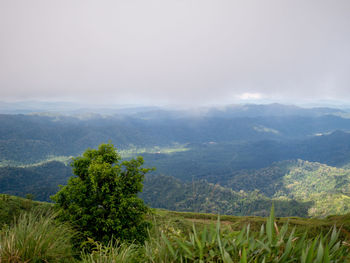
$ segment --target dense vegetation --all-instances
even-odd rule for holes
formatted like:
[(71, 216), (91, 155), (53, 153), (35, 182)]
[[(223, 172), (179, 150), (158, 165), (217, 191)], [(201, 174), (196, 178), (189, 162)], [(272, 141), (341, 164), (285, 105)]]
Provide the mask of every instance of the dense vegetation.
[(50, 162), (47, 162), (40, 165), (36, 165), (25, 167), (8, 167), (10, 166), (0, 167), (0, 193), (22, 196), (23, 197), (27, 194), (32, 194), (36, 200), (45, 201), (50, 201), (50, 196), (56, 193), (59, 189), (58, 185), (65, 185), (71, 175), (72, 177), (72, 171), (71, 167), (66, 165), (63, 163), (55, 161)]
[(53, 214), (40, 212), (35, 212), (22, 214), (17, 218), (15, 223), (10, 227), (1, 229), (0, 236), (0, 261), (3, 262), (51, 262), (55, 263), (62, 262), (71, 262), (74, 260), (73, 255), (73, 248), (71, 242), (72, 239), (75, 234), (71, 228), (71, 227), (63, 223), (56, 222)]
[(177, 179), (168, 176), (154, 175), (146, 177), (144, 190), (140, 196), (145, 202), (153, 207), (179, 211), (189, 211), (233, 215), (249, 215), (266, 216), (269, 214), (270, 208), (273, 202), (275, 203), (276, 213), (279, 216), (308, 216), (308, 211), (312, 206), (312, 202), (297, 201), (290, 199), (281, 199), (281, 200), (269, 198), (261, 194), (257, 191), (248, 192), (240, 191), (233, 191), (232, 189), (209, 183), (203, 180), (184, 183)]
[[(303, 140), (316, 134), (323, 134), (339, 130), (350, 130), (350, 119), (342, 117), (345, 113), (339, 110), (331, 109), (303, 109), (295, 107), (279, 105), (247, 105), (239, 107), (235, 106), (219, 109), (211, 109), (192, 113), (177, 111), (154, 110), (125, 115), (121, 113), (110, 116), (101, 116), (96, 114), (72, 117), (59, 115), (0, 115), (0, 161), (6, 163), (31, 163), (44, 160), (51, 156), (75, 156), (80, 154), (88, 147), (96, 148), (101, 142), (111, 140), (121, 149), (126, 149), (133, 145), (138, 147), (167, 146), (177, 143), (183, 144), (190, 143), (200, 144), (211, 142), (221, 143), (244, 142), (256, 142), (264, 140)], [(301, 154), (307, 154), (309, 148), (301, 150)], [(302, 155), (293, 157), (304, 159)], [(279, 148), (285, 148), (283, 143)], [(324, 149), (322, 143), (319, 148)], [(311, 148), (312, 154), (316, 153)], [(303, 142), (299, 147), (303, 148)], [(290, 145), (295, 145), (293, 141)]]
[(63, 187), (52, 197), (59, 212), (59, 217), (63, 222), (68, 222), (81, 233), (82, 242), (90, 238), (100, 242), (108, 243), (114, 236), (123, 241), (134, 241), (143, 242), (146, 237), (147, 229), (149, 225), (145, 218), (148, 208), (137, 195), (142, 190), (143, 186), (142, 182), (145, 174), (152, 169), (142, 168), (143, 162), (142, 156), (128, 161), (122, 161), (120, 156), (112, 144), (102, 144), (96, 149), (87, 149), (82, 156), (73, 159), (72, 165), (75, 176), (70, 178), (67, 185)]
[[(269, 212), (272, 202), (275, 202), (276, 214), (280, 216), (326, 216), (332, 214), (342, 214), (350, 212), (350, 195), (349, 191), (350, 169), (332, 167), (318, 163), (298, 160), (296, 161), (285, 161), (276, 163), (266, 168), (251, 170), (240, 170), (236, 172), (219, 176), (203, 176), (204, 179), (195, 179), (191, 181), (183, 181), (176, 178), (155, 173), (145, 176), (143, 191), (140, 196), (146, 203), (152, 207), (181, 211), (189, 211), (239, 215), (255, 215), (266, 216)], [(0, 168), (0, 186), (3, 193), (20, 195), (33, 194), (35, 199), (45, 201), (50, 200), (50, 196), (56, 193), (59, 184), (64, 185), (72, 174), (71, 167), (57, 162), (50, 162), (42, 165), (23, 168), (7, 167)]]
[[(274, 218), (273, 211), (268, 218), (223, 216), (218, 220), (217, 215), (207, 214), (168, 212), (164, 210), (153, 210), (149, 212), (148, 217), (153, 219), (153, 227), (149, 229), (149, 236), (144, 244), (124, 243), (117, 240), (111, 240), (106, 246), (89, 238), (88, 243), (92, 248), (91, 252), (74, 248), (71, 242), (77, 234), (69, 225), (58, 222), (47, 204), (45, 209), (37, 210), (33, 208), (19, 216), (17, 220), (12, 220), (0, 229), (0, 262), (87, 262), (91, 263), (100, 262), (264, 262), (349, 262), (350, 245), (349, 241), (350, 220), (349, 215), (341, 217), (330, 217), (326, 220), (291, 218)], [(8, 196), (8, 200), (19, 203), (27, 201), (22, 199)], [(31, 201), (34, 208), (41, 204)], [(337, 228), (342, 224), (342, 229)]]
[(273, 163), (288, 160), (293, 160), (300, 159), (309, 161), (323, 163), (332, 166), (341, 167), (350, 162), (350, 133), (337, 131), (328, 135), (317, 136), (302, 140), (282, 141), (265, 140), (256, 142), (212, 143), (191, 144), (187, 145), (188, 151), (176, 152), (170, 155), (160, 153), (143, 154), (146, 162), (153, 166), (157, 167), (157, 172), (160, 173), (173, 176), (182, 180), (186, 180), (191, 181), (195, 176), (195, 179), (205, 179), (215, 177), (219, 180), (228, 174), (232, 174), (238, 171), (249, 169), (249, 170), (270, 167)]
[(26, 199), (18, 197), (5, 194), (0, 194), (0, 229), (6, 225), (10, 225), (12, 224), (14, 219), (19, 217), (20, 214), (24, 212), (29, 212), (33, 210), (31, 209), (44, 210), (48, 210), (51, 206), (50, 204), (46, 203), (39, 202), (35, 202), (30, 199)]
[(132, 158), (142, 154), (148, 167), (157, 167), (157, 170), (145, 178), (144, 192), (139, 195), (149, 206), (182, 211), (207, 212), (238, 215), (267, 215), (273, 201), (278, 216), (326, 216), (330, 214), (342, 214), (350, 212), (349, 176), (350, 152), (350, 124), (349, 113), (341, 110), (324, 108), (305, 109), (292, 106), (274, 105), (250, 105), (221, 108), (202, 109), (192, 112), (163, 110), (154, 108), (121, 110), (109, 115), (88, 114), (76, 116), (65, 116), (58, 114), (0, 115), (0, 192), (20, 196), (33, 195), (35, 200), (50, 201), (50, 196), (56, 193), (59, 185), (65, 185), (69, 177), (73, 175), (71, 168), (68, 164), (73, 156), (78, 156), (88, 147), (94, 147), (103, 141), (113, 140), (124, 158)]

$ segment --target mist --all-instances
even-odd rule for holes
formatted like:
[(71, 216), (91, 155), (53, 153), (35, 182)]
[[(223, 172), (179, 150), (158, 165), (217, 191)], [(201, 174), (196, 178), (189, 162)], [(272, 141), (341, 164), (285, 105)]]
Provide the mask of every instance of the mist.
[(35, 100), (54, 101), (65, 101), (104, 104), (185, 105), (227, 104), (241, 102), (263, 102), (308, 103), (314, 101), (348, 101), (350, 78), (348, 70), (350, 66), (350, 2), (346, 0), (332, 1), (285, 1), (275, 0), (261, 1), (195, 0), (191, 1), (143, 0), (116, 1), (68, 0), (54, 1), (40, 0), (26, 1), (12, 0), (0, 2), (0, 98), (5, 101)]

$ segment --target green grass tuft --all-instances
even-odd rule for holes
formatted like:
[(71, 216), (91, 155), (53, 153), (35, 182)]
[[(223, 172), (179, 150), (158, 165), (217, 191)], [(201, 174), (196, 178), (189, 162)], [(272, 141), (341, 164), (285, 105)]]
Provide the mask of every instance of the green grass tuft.
[(101, 243), (90, 240), (93, 246), (95, 247), (91, 253), (82, 252), (81, 259), (82, 257), (81, 263), (122, 263), (139, 262), (138, 253), (138, 248), (136, 245), (132, 244), (121, 243), (118, 241), (113, 242), (112, 240), (107, 246), (103, 246)]
[(29, 213), (23, 213), (16, 221), (12, 227), (6, 227), (1, 230), (0, 237), (0, 262), (12, 263), (21, 262), (29, 262), (33, 263), (46, 262), (54, 263), (59, 262), (72, 262), (73, 259), (72, 248), (70, 241), (73, 236), (72, 230), (65, 224), (55, 222), (53, 214), (48, 214), (40, 212), (33, 212)]

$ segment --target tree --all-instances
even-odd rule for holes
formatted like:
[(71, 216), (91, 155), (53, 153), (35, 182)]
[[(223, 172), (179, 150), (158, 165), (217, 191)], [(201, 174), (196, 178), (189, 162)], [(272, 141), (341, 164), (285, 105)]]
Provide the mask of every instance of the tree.
[(91, 238), (106, 243), (113, 237), (122, 240), (136, 241), (143, 242), (147, 234), (147, 228), (151, 225), (145, 219), (145, 215), (149, 208), (144, 203), (137, 195), (142, 190), (143, 186), (142, 182), (145, 174), (152, 169), (142, 168), (143, 162), (142, 157), (138, 157), (129, 161), (121, 161), (121, 157), (112, 144), (101, 144), (97, 150), (93, 149), (89, 149), (84, 152), (82, 156), (73, 159), (72, 165), (75, 176), (70, 178), (67, 185), (63, 187), (52, 197), (60, 211), (60, 218), (71, 223), (82, 234), (84, 239)]

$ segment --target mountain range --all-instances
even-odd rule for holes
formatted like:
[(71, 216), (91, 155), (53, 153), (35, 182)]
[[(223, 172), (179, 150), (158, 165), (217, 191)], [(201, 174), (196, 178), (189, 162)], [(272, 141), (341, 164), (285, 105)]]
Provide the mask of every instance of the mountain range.
[(124, 158), (131, 158), (137, 155), (143, 155), (146, 167), (156, 167), (156, 171), (146, 177), (142, 197), (150, 206), (183, 211), (209, 212), (239, 215), (266, 215), (272, 203), (276, 205), (276, 213), (282, 216), (326, 216), (330, 214), (350, 212), (349, 176), (350, 152), (350, 114), (347, 110), (331, 108), (302, 108), (297, 106), (276, 104), (266, 105), (233, 105), (222, 107), (172, 110), (154, 107), (121, 109), (104, 113), (64, 114), (49, 112), (22, 114), (0, 114), (0, 192), (23, 196), (31, 192), (37, 200), (50, 201), (49, 196), (56, 192), (59, 184), (64, 184), (72, 173), (68, 164), (71, 157), (79, 155), (88, 147), (94, 148), (103, 142), (113, 142)]

